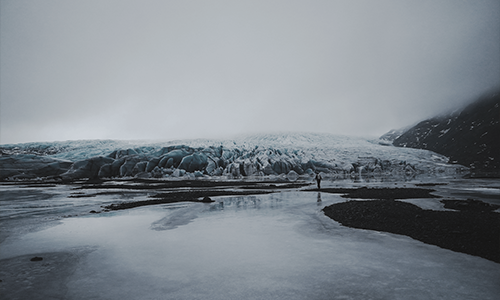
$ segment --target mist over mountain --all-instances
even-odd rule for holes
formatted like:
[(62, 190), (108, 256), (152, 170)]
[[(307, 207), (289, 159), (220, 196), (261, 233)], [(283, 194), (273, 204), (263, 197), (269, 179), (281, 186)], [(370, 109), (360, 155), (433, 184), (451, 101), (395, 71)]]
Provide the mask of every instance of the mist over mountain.
[(410, 128), (399, 131), (391, 131), (381, 137), (381, 139), (392, 140), (395, 146), (430, 150), (449, 157), (449, 162), (469, 166), (477, 172), (489, 172), (498, 173), (500, 169), (500, 89), (481, 97), (464, 108), (448, 114), (434, 117), (423, 121)]
[(420, 174), (436, 176), (458, 174), (470, 168), (473, 176), (497, 176), (500, 169), (500, 95), (498, 91), (483, 96), (462, 109), (425, 120), (411, 127), (390, 131), (378, 140), (329, 134), (288, 132), (284, 133), (245, 135), (230, 139), (199, 139), (164, 141), (80, 140), (62, 142), (13, 144), (0, 146), (0, 180), (13, 180), (43, 178), (69, 180), (89, 178), (119, 178), (126, 177), (157, 178), (216, 178), (221, 176), (231, 178), (276, 176), (292, 180), (321, 172), (326, 175), (341, 178), (361, 176), (414, 176)]

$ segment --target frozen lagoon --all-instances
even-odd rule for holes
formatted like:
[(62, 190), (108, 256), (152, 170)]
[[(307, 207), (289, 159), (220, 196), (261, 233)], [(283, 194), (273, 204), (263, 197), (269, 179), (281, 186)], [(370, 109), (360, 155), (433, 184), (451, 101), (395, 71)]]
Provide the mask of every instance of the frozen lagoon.
[[(2, 208), (8, 208), (2, 215), (2, 229), (6, 224), (10, 230), (0, 245), (1, 294), (7, 299), (490, 299), (497, 299), (500, 292), (500, 265), (491, 261), (425, 244), (405, 236), (344, 227), (324, 215), (321, 209), (328, 205), (347, 200), (337, 195), (323, 193), (292, 191), (256, 196), (230, 197), (214, 197), (215, 204), (181, 203), (151, 206), (94, 215), (86, 214), (98, 205), (116, 201), (116, 196), (104, 195), (91, 198), (66, 198), (70, 192), (68, 187), (24, 188), (2, 185)], [(456, 197), (483, 194), (484, 200), (498, 201), (498, 184), (462, 180), (440, 187), (437, 193)], [(425, 199), (423, 205), (439, 209), (439, 200)], [(32, 256), (43, 256), (43, 262), (29, 262)], [(69, 214), (81, 216), (68, 218), (60, 217)], [(8, 195), (17, 195), (17, 200), (9, 199)], [(139, 199), (145, 195), (128, 195)]]

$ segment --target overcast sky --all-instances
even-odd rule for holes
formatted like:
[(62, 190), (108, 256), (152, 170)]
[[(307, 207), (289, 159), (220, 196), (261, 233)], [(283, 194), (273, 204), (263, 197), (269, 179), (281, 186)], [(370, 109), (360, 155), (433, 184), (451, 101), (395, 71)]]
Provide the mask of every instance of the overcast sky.
[(78, 0), (1, 0), (0, 84), (1, 143), (87, 139), (147, 139), (220, 138), (249, 133), (286, 131), (321, 132), (349, 135), (378, 136), (393, 128), (403, 127), (466, 102), (500, 84), (500, 0), (400, 0), (252, 1)]

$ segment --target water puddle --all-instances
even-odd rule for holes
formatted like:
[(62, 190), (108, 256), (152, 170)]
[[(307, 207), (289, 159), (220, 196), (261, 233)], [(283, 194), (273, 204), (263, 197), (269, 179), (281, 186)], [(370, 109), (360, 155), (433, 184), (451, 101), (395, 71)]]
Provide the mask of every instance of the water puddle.
[[(65, 280), (66, 292), (64, 299), (357, 299), (496, 299), (499, 293), (500, 269), (497, 264), (484, 259), (443, 249), (422, 243), (403, 236), (344, 227), (324, 216), (321, 210), (324, 206), (345, 200), (338, 195), (309, 192), (285, 192), (268, 195), (235, 197), (214, 197), (215, 204), (183, 203), (153, 206), (62, 220), (59, 225), (13, 238), (2, 244), (0, 258), (5, 259), (37, 253), (73, 253), (79, 249), (94, 249), (79, 260)], [(58, 264), (58, 268), (62, 273), (66, 267)]]

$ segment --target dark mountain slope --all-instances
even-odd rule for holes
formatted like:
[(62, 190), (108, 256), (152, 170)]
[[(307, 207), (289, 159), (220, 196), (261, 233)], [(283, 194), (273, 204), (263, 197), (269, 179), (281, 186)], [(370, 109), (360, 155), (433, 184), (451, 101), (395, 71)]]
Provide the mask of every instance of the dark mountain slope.
[(400, 147), (407, 147), (431, 150), (449, 157), (450, 162), (470, 166), (477, 171), (500, 172), (500, 92), (496, 92), (482, 97), (466, 107), (462, 111), (445, 116), (437, 117), (423, 121), (408, 130), (394, 140), (393, 145)]

